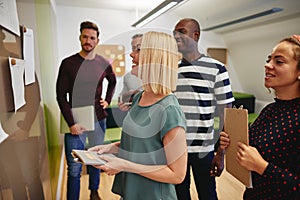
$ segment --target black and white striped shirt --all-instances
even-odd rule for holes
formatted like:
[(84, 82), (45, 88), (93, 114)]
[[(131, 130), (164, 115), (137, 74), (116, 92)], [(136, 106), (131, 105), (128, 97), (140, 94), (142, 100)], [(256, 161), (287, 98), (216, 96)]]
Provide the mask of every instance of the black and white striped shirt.
[(180, 62), (178, 72), (178, 80), (175, 94), (177, 97), (183, 111), (184, 111), (187, 122), (187, 130), (186, 132), (188, 148), (188, 153), (210, 152), (214, 150), (214, 146), (216, 139), (214, 139), (214, 119), (217, 104), (225, 104), (232, 103), (234, 99), (232, 92), (228, 73), (224, 64), (212, 58), (203, 55), (197, 60), (190, 62), (184, 59)]

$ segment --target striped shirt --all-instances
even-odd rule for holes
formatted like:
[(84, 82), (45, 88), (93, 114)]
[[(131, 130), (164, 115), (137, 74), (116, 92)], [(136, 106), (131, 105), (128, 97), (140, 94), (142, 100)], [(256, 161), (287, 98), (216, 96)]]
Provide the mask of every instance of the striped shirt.
[(187, 129), (186, 133), (188, 149), (188, 153), (201, 153), (210, 152), (214, 150), (214, 145), (217, 139), (214, 139), (214, 119), (217, 104), (225, 104), (232, 103), (234, 99), (232, 92), (228, 73), (224, 64), (212, 58), (203, 55), (197, 60), (190, 62), (184, 59), (179, 63), (177, 87), (175, 94), (177, 97), (183, 111), (184, 111), (187, 122)]

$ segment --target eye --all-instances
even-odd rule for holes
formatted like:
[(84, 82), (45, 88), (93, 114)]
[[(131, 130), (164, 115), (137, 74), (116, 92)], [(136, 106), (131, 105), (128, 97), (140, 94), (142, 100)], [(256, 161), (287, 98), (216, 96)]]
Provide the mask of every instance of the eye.
[(184, 29), (180, 29), (173, 31), (173, 33), (174, 37), (177, 33), (182, 34), (186, 34), (186, 30)]
[(281, 60), (277, 60), (276, 63), (279, 64), (281, 64), (285, 62)]

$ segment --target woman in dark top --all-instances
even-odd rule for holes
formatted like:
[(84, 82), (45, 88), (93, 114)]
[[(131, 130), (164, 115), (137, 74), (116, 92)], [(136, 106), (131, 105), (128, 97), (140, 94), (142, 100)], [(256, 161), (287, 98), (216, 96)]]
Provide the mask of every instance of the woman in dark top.
[[(274, 102), (266, 106), (261, 112), (259, 116), (249, 129), (249, 146), (242, 143), (238, 143), (237, 156), (236, 158), (239, 164), (252, 172), (252, 178), (253, 188), (246, 188), (244, 195), (244, 199), (270, 199), (291, 200), (300, 199), (299, 189), (300, 187), (300, 94), (300, 35), (294, 35), (280, 41), (274, 48), (268, 58), (265, 67), (265, 87), (274, 89), (276, 97)], [(230, 145), (230, 140), (227, 133), (222, 131), (220, 141), (221, 147), (224, 149)]]

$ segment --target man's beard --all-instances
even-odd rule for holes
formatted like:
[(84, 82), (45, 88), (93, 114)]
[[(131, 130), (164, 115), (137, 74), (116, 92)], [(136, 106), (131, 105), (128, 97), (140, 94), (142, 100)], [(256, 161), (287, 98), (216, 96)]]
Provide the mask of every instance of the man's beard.
[[(95, 47), (90, 46), (92, 45), (84, 45), (83, 44), (82, 49), (85, 53), (89, 53), (93, 51), (95, 48)], [(91, 47), (87, 49), (86, 46)]]

